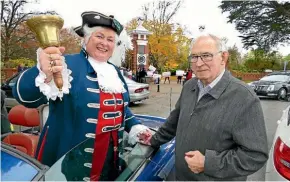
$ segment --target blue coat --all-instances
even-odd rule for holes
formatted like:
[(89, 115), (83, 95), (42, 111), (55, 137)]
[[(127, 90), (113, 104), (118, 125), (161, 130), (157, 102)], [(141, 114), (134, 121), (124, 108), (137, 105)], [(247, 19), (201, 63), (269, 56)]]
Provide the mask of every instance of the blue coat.
[[(55, 163), (58, 159), (75, 146), (86, 139), (86, 133), (95, 133), (96, 123), (87, 122), (87, 119), (97, 119), (99, 109), (88, 107), (88, 103), (99, 103), (99, 95), (100, 94), (88, 91), (88, 88), (98, 91), (99, 87), (97, 80), (97, 75), (87, 59), (87, 55), (84, 50), (78, 54), (65, 56), (66, 63), (68, 67), (72, 72), (71, 76), (73, 77), (69, 94), (65, 94), (61, 102), (59, 98), (55, 101), (49, 100), (49, 116), (41, 134), (36, 155), (37, 156), (45, 133), (47, 133), (41, 162), (49, 166)], [(39, 73), (38, 68), (34, 67), (22, 73), (13, 89), (13, 93), (18, 102), (27, 107), (34, 108), (39, 106), (48, 102), (46, 96), (43, 95), (35, 85), (35, 79)], [(124, 84), (127, 91), (123, 95), (124, 104), (123, 119), (123, 123), (119, 129), (118, 135), (119, 139), (123, 137), (123, 132), (125, 129), (128, 133), (132, 126), (141, 123), (135, 119), (135, 118), (128, 107), (129, 97), (128, 88), (123, 77), (118, 68), (114, 66), (116, 69), (120, 78)], [(119, 148), (120, 153), (122, 153), (122, 142), (120, 139)]]

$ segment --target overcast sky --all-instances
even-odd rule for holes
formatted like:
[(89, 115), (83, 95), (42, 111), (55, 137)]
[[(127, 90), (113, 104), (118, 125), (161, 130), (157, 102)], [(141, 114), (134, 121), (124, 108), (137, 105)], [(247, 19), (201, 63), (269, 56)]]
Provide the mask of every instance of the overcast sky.
[[(25, 7), (25, 10), (36, 9), (40, 11), (51, 10), (55, 11), (64, 19), (65, 27), (77, 26), (81, 25), (81, 13), (85, 11), (97, 11), (108, 15), (112, 15), (123, 24), (125, 24), (135, 17), (141, 16), (142, 12), (141, 8), (143, 4), (154, 1), (152, 0), (39, 0), (39, 3)], [(220, 8), (218, 8), (220, 1), (216, 0), (185, 0), (174, 19), (174, 22), (177, 22), (187, 27), (188, 31), (190, 31), (193, 37), (199, 33), (198, 27), (201, 25), (205, 25), (207, 32), (209, 32), (220, 37), (226, 37), (229, 39), (228, 46), (237, 45), (241, 52), (246, 53), (246, 50), (242, 49), (242, 43), (238, 37), (239, 33), (233, 24), (227, 23), (226, 14), (222, 14)], [(280, 46), (277, 50), (284, 55), (290, 54), (290, 46), (284, 47)]]

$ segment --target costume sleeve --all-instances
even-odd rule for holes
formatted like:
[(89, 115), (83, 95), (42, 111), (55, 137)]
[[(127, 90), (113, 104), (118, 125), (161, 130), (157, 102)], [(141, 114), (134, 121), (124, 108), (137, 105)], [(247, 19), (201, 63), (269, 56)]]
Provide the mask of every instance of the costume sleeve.
[(233, 131), (232, 129), (233, 140), (237, 143), (236, 147), (230, 150), (220, 152), (212, 150), (206, 150), (205, 155), (205, 169), (204, 173), (210, 176), (217, 178), (223, 178), (223, 179), (249, 175), (257, 171), (264, 166), (268, 158), (268, 153), (267, 138), (263, 114), (259, 99), (257, 97), (253, 97), (252, 94), (248, 94), (249, 96), (244, 99), (246, 103), (242, 103), (243, 107), (240, 112), (237, 116), (234, 122)]
[(35, 79), (39, 73), (38, 69), (35, 67), (33, 67), (27, 70), (26, 70), (22, 73), (20, 75), (15, 85), (12, 89), (13, 94), (16, 99), (18, 102), (26, 107), (33, 108), (35, 108), (43, 104), (47, 104), (47, 98), (40, 92), (39, 88), (35, 86)]
[(135, 125), (140, 124), (142, 123), (134, 117), (136, 116), (134, 116), (129, 108), (129, 107), (126, 106), (125, 109), (125, 131), (130, 132), (131, 128)]
[(181, 96), (180, 96), (175, 106), (175, 109), (172, 111), (171, 112), (169, 116), (166, 120), (166, 121), (159, 129), (151, 139), (150, 144), (151, 142), (151, 146), (156, 147), (158, 147), (163, 144), (170, 141), (171, 140), (176, 136), (176, 132), (177, 126), (180, 110), (180, 104)]

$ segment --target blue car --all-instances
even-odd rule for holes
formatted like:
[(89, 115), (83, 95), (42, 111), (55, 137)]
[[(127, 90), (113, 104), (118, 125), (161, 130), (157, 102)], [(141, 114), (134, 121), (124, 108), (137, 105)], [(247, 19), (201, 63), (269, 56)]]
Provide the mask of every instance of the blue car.
[[(89, 181), (87, 178), (79, 179), (80, 174), (74, 166), (78, 166), (79, 159), (72, 157), (74, 153), (84, 152), (82, 145), (91, 139), (87, 139), (72, 149), (62, 157), (51, 167), (45, 166), (35, 159), (12, 146), (1, 142), (2, 145), (1, 150), (1, 180), (4, 181), (70, 181), (74, 179), (78, 180)], [(118, 177), (115, 181), (161, 181), (167, 178), (174, 165), (174, 155), (175, 141), (174, 139), (170, 142), (163, 145), (157, 149), (144, 145), (138, 143), (132, 147), (125, 141), (128, 141), (128, 134), (124, 134), (124, 139), (124, 152), (123, 159), (127, 162), (127, 167)], [(157, 117), (141, 115), (135, 115), (142, 123), (150, 128), (153, 133), (157, 131), (160, 126), (165, 122), (165, 119)]]

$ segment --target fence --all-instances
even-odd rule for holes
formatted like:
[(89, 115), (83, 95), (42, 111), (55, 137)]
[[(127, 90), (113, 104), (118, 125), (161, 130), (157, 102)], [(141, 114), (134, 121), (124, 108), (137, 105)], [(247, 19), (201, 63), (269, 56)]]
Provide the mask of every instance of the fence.
[(244, 81), (256, 81), (268, 74), (270, 73), (263, 73), (265, 72), (259, 73), (240, 73), (232, 71), (231, 72), (234, 77), (235, 77), (240, 79)]

